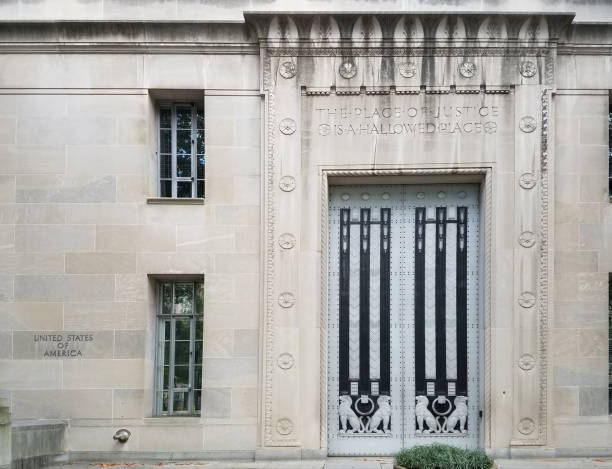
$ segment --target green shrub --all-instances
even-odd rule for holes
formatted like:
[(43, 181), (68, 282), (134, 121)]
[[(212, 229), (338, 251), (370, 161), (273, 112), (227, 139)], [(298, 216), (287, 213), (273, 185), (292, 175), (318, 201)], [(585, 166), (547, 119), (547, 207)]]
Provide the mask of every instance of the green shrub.
[(488, 456), (481, 450), (473, 450), (463, 449), (448, 445), (434, 443), (436, 444), (417, 446), (408, 449), (404, 449), (395, 456), (395, 464), (410, 469), (490, 469), (493, 465), (493, 459)]

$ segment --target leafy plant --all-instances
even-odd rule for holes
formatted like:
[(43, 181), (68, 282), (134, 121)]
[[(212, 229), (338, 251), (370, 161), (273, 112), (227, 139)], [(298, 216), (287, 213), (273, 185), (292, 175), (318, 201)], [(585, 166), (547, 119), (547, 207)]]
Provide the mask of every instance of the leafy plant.
[(493, 465), (494, 461), (481, 450), (469, 450), (443, 444), (434, 443), (430, 445), (423, 445), (401, 450), (395, 457), (395, 464), (403, 467), (407, 469), (491, 469)]

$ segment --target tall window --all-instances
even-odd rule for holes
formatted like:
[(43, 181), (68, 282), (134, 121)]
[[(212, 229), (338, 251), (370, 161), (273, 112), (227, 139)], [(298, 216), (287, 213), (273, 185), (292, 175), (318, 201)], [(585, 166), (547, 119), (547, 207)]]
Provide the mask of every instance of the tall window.
[(158, 340), (156, 386), (156, 414), (161, 415), (199, 415), (201, 411), (203, 335), (203, 282), (164, 281), (158, 284)]
[(612, 101), (609, 97), (610, 102), (609, 107), (609, 114), (608, 118), (609, 130), (609, 187), (609, 194), (612, 198)]
[(610, 102), (609, 106), (608, 115), (608, 193), (612, 198), (612, 99), (608, 98), (609, 102)]
[(161, 197), (176, 197), (181, 198), (204, 197), (205, 172), (204, 165), (205, 160), (204, 145), (204, 112), (202, 104), (190, 103), (171, 103), (169, 104), (161, 104), (159, 108), (159, 193)]

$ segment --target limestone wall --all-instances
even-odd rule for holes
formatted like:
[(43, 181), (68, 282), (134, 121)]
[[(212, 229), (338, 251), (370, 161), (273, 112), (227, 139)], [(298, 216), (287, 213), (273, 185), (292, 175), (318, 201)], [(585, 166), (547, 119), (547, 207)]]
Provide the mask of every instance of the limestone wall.
[(340, 0), (332, 2), (321, 0), (308, 0), (292, 1), (290, 5), (284, 0), (217, 1), (199, 2), (192, 0), (144, 0), (128, 2), (121, 0), (62, 0), (60, 9), (56, 0), (45, 0), (33, 3), (28, 0), (8, 0), (0, 4), (0, 16), (9, 20), (126, 20), (158, 20), (243, 21), (243, 11), (259, 11), (336, 12), (345, 11), (370, 13), (374, 11), (379, 12), (437, 12), (441, 13), (466, 11), (499, 12), (503, 13), (508, 11), (527, 12), (561, 13), (576, 12), (578, 21), (587, 22), (612, 21), (612, 15), (607, 0), (598, 0), (587, 2), (583, 0), (561, 0), (553, 2), (542, 0), (535, 1), (531, 0), (448, 0), (433, 2), (426, 0)]
[[(13, 418), (61, 418), (70, 421), (67, 443), (69, 451), (158, 451), (253, 450), (256, 444), (259, 316), (260, 135), (261, 99), (258, 93), (258, 59), (254, 56), (2, 55), (0, 104), (0, 389), (9, 390)], [(204, 342), (204, 406), (201, 419), (152, 419), (153, 346), (155, 339), (154, 275), (203, 274), (205, 281)], [(171, 99), (173, 90), (187, 88), (206, 104), (206, 200), (203, 205), (149, 204), (146, 198), (156, 196), (156, 163), (155, 97), (149, 89), (166, 89), (164, 96)], [(92, 334), (94, 342), (83, 348), (83, 359), (44, 358), (32, 343), (34, 333)], [(122, 447), (111, 438), (118, 426), (128, 426), (134, 436)]]

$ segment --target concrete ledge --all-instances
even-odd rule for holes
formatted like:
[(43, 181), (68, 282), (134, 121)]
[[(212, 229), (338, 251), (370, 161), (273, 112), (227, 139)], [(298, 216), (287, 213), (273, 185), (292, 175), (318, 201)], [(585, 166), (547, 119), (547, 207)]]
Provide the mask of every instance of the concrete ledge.
[(243, 451), (239, 450), (215, 450), (211, 451), (198, 451), (194, 452), (166, 451), (153, 452), (145, 451), (106, 452), (100, 451), (71, 451), (68, 456), (71, 462), (136, 462), (167, 461), (188, 461), (211, 460), (232, 460), (253, 461), (255, 456), (255, 452), (247, 450)]
[(48, 465), (68, 460), (64, 450), (64, 438), (66, 425), (63, 421), (57, 420), (14, 420), (12, 424), (11, 439), (12, 458), (11, 469), (36, 469)]

